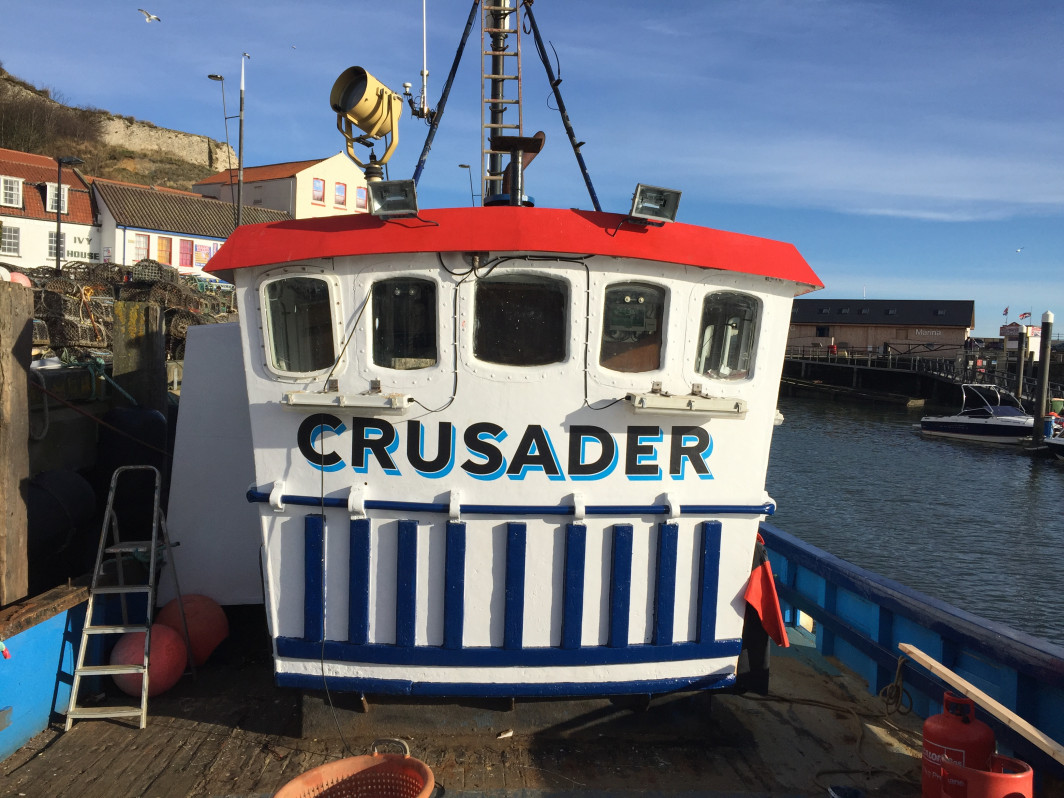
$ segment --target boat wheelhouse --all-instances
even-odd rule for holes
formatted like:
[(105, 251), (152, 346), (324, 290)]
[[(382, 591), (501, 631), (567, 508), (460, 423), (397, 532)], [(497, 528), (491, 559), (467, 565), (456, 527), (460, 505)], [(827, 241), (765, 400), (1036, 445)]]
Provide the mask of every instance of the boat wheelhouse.
[[(418, 210), (414, 181), (386, 181), (372, 153), (364, 165), (352, 148), (393, 125), (403, 104), (360, 67), (341, 74), (330, 98), (351, 157), (366, 168), (372, 214), (239, 227), (207, 267), (236, 284), (256, 479), (246, 496), (260, 508), (265, 596), (279, 682), (284, 685), (378, 693), (454, 696), (524, 696), (647, 693), (732, 686), (736, 681), (758, 524), (774, 510), (765, 479), (792, 298), (821, 284), (792, 245), (674, 222), (678, 193), (641, 185), (628, 215), (588, 210), (536, 208), (524, 193), (523, 168), (542, 144), (542, 136), (498, 135), (500, 124), (485, 122), (485, 207)], [(518, 8), (499, 3), (483, 8), (485, 51), (508, 56), (503, 27), (519, 36)], [(500, 108), (503, 77), (487, 57), (483, 78)], [(530, 6), (521, 9), (539, 40)]]

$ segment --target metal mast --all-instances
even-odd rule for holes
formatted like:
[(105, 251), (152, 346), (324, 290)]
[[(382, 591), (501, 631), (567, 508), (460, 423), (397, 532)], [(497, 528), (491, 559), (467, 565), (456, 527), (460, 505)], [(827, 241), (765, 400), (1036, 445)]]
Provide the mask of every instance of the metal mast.
[[(491, 197), (502, 193), (503, 177), (508, 165), (504, 160), (504, 153), (491, 148), (491, 137), (505, 131), (518, 136), (522, 135), (521, 25), (520, 21), (519, 0), (486, 0), (482, 5), (481, 21), (482, 25), (482, 94), (481, 117), (482, 122), (481, 193), (482, 204)], [(516, 120), (512, 114), (507, 120), (505, 111), (516, 106)]]

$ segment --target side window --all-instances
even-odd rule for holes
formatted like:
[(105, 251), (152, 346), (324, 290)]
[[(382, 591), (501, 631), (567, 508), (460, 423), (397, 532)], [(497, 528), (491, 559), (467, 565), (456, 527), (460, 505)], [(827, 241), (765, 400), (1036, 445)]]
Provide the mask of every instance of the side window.
[(565, 360), (569, 334), (567, 312), (569, 297), (567, 284), (559, 280), (529, 275), (511, 275), (478, 280), (475, 295), (473, 352), (477, 359), (492, 363), (519, 366), (540, 366)]
[(263, 301), (270, 362), (274, 370), (286, 372), (317, 372), (331, 367), (335, 360), (333, 325), (331, 314), (332, 305), (328, 283), (320, 278), (299, 276), (279, 279), (265, 285), (263, 291)]
[(708, 295), (704, 300), (700, 327), (699, 344), (695, 369), (700, 373), (714, 378), (734, 380), (746, 378), (752, 370), (758, 318), (758, 303), (754, 297), (734, 292), (719, 292)]
[(662, 326), (665, 297), (664, 289), (653, 285), (637, 283), (624, 283), (606, 288), (603, 317), (603, 327), (599, 361), (602, 366), (615, 371), (635, 373), (657, 370), (661, 367), (662, 335)]
[(373, 362), (379, 367), (404, 370), (426, 368), (435, 365), (438, 359), (437, 336), (437, 304), (435, 284), (427, 280), (408, 278), (384, 280), (373, 285), (372, 294)]

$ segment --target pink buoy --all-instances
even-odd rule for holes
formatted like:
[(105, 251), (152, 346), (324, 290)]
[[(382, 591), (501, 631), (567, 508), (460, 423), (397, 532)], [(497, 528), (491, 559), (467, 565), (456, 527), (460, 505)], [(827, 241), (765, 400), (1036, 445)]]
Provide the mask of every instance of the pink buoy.
[(32, 288), (32, 282), (26, 274), (19, 272), (10, 272), (10, 282), (23, 285), (23, 286)]
[[(178, 682), (184, 672), (188, 657), (187, 649), (183, 637), (169, 627), (158, 623), (152, 625), (148, 674), (149, 678), (148, 696), (156, 696), (168, 690)], [(144, 632), (128, 632), (119, 639), (111, 653), (110, 661), (111, 665), (131, 665), (142, 664), (144, 651)], [(117, 686), (128, 695), (140, 697), (143, 678), (140, 674), (115, 674), (113, 678)]]
[[(184, 596), (182, 602), (187, 623), (190, 648), (194, 664), (198, 666), (204, 664), (215, 649), (229, 634), (228, 619), (223, 609), (210, 597), (198, 594), (189, 594)], [(180, 636), (184, 636), (180, 607), (176, 598), (163, 607), (157, 615), (157, 622), (176, 630)]]

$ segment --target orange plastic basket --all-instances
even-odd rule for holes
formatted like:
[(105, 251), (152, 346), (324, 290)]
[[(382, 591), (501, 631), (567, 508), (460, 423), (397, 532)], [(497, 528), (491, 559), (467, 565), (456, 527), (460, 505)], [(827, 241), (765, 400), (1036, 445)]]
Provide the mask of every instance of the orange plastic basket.
[[(372, 754), (347, 758), (322, 765), (306, 772), (289, 782), (276, 793), (274, 798), (428, 798), (434, 787), (434, 777), (430, 768), (418, 759), (411, 757), (408, 745), (402, 739), (376, 740), (372, 746)], [(380, 754), (377, 747), (384, 742), (398, 743), (404, 750), (403, 754)]]

